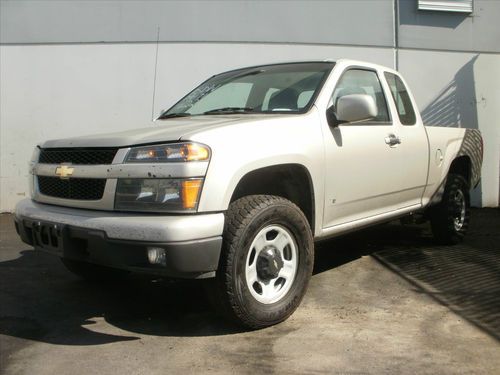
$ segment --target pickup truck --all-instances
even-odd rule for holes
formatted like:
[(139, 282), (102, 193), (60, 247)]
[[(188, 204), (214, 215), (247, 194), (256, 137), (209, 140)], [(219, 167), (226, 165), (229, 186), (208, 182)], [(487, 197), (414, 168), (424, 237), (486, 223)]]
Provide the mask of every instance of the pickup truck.
[(424, 126), (411, 93), (401, 75), (392, 69), (360, 61), (338, 60), (263, 65), (230, 71), (211, 77), (158, 117), (154, 125), (115, 133), (46, 141), (35, 148), (30, 164), (31, 197), (18, 203), (15, 215), (16, 229), (23, 241), (35, 248), (58, 255), (69, 270), (86, 279), (120, 277), (129, 272), (140, 272), (165, 277), (206, 279), (216, 306), (229, 317), (244, 326), (254, 329), (279, 323), (291, 315), (299, 305), (306, 291), (313, 267), (314, 242), (413, 214), (430, 221), (434, 236), (439, 243), (454, 244), (463, 239), (469, 223), (470, 189), (479, 183), (483, 148), (481, 135), (477, 130)]

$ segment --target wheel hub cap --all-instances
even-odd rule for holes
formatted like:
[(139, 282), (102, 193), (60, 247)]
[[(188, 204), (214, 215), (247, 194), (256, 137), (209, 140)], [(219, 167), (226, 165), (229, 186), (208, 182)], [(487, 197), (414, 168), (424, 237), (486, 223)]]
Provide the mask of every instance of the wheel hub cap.
[(273, 246), (269, 246), (260, 252), (257, 261), (257, 274), (260, 279), (267, 281), (278, 277), (280, 271), (283, 267), (284, 263), (282, 258), (278, 250)]

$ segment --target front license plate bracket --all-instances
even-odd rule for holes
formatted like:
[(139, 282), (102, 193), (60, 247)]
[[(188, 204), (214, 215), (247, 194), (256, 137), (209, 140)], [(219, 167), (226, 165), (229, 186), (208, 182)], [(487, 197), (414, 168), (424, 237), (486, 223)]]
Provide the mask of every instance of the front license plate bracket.
[(60, 224), (45, 223), (45, 222), (36, 221), (32, 223), (33, 243), (34, 247), (53, 252), (62, 253), (63, 249), (64, 226)]

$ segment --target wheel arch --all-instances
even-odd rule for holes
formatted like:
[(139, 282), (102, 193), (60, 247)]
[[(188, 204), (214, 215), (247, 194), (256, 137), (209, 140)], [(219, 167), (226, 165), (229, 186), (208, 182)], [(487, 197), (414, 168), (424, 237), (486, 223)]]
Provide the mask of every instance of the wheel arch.
[(472, 163), (471, 158), (467, 155), (457, 155), (452, 161), (438, 188), (430, 199), (429, 203), (427, 208), (431, 208), (437, 205), (442, 201), (443, 195), (448, 178), (450, 174), (457, 174), (463, 177), (467, 183), (469, 190), (473, 183)]
[(447, 175), (452, 174), (458, 174), (462, 176), (467, 182), (469, 187), (471, 186), (472, 168), (471, 158), (467, 155), (462, 155), (455, 158), (450, 165)]
[(313, 181), (310, 172), (304, 165), (295, 163), (287, 163), (263, 167), (250, 171), (241, 177), (233, 191), (230, 200), (232, 202), (245, 196), (259, 194), (266, 194), (280, 196), (291, 201), (299, 207), (307, 218), (313, 233), (315, 226), (315, 202)]

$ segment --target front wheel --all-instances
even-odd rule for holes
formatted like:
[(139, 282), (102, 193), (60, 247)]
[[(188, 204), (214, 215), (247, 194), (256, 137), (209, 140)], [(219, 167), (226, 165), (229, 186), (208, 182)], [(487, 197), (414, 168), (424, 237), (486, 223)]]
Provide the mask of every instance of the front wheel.
[(291, 202), (281, 197), (264, 195), (254, 195), (241, 198), (231, 204), (227, 213), (222, 252), (216, 279), (216, 301), (226, 315), (249, 328), (261, 328), (281, 322), (290, 316), (299, 305), (306, 291), (312, 273), (314, 248), (311, 230), (308, 221), (300, 209)]
[(465, 179), (460, 175), (454, 174), (450, 174), (447, 179), (443, 195), (442, 200), (439, 204), (431, 208), (430, 217), (432, 231), (435, 238), (440, 244), (456, 244), (462, 241), (467, 231), (470, 217), (470, 199), (468, 185)]

